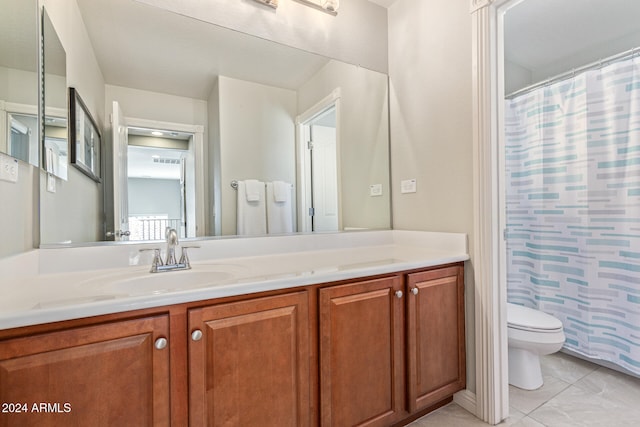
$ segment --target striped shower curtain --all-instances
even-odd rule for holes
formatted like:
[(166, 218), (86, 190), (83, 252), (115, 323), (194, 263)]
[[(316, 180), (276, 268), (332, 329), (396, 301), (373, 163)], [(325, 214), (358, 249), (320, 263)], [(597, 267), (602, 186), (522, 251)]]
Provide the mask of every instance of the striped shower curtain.
[(581, 73), (571, 78), (530, 92), (505, 101), (506, 141), (505, 145), (508, 290), (508, 301), (551, 313), (563, 322), (567, 339), (564, 347), (591, 358), (611, 362), (640, 375), (640, 57), (620, 61), (602, 68)]

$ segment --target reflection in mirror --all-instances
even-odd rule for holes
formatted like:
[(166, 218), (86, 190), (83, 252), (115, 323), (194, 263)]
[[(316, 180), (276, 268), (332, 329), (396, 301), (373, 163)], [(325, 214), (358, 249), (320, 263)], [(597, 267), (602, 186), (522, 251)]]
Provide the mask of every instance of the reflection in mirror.
[[(67, 25), (76, 34), (86, 33), (90, 45), (84, 46), (82, 54), (67, 61), (70, 81), (83, 95), (92, 115), (104, 126), (104, 187), (85, 190), (89, 198), (97, 190), (104, 199), (104, 211), (97, 215), (85, 213), (83, 222), (103, 231), (98, 240), (159, 239), (154, 230), (165, 227), (163, 221), (171, 220), (184, 237), (237, 235), (243, 216), (242, 198), (231, 182), (260, 181), (263, 207), (266, 216), (269, 202), (279, 208), (282, 221), (292, 228), (265, 227), (260, 234), (276, 230), (311, 231), (320, 229), (309, 215), (327, 195), (324, 214), (331, 229), (388, 229), (390, 225), (388, 113), (386, 75), (230, 30), (131, 0), (65, 0), (79, 13), (67, 14)], [(303, 140), (303, 118), (329, 97), (336, 106), (330, 148), (322, 153), (320, 141)], [(159, 153), (137, 148), (135, 128), (190, 135), (181, 155), (175, 147)], [(178, 177), (151, 178), (128, 167), (137, 157), (173, 159), (178, 156), (182, 170)], [(326, 162), (325, 175), (312, 175), (305, 158), (311, 147), (316, 147), (316, 162)], [(290, 189), (285, 202), (276, 201), (271, 189), (278, 182)], [(90, 241), (58, 235), (41, 243), (78, 242)], [(314, 193), (314, 184), (334, 183), (324, 188), (325, 193)], [(163, 202), (170, 200), (181, 201), (168, 209)], [(148, 232), (142, 230), (144, 223), (154, 224)], [(55, 226), (53, 221), (43, 221), (43, 227)], [(58, 2), (48, 2), (47, 7), (54, 8)], [(286, 208), (273, 203), (289, 203)], [(52, 235), (43, 229), (42, 236)]]
[(49, 173), (67, 181), (68, 150), (66, 76), (66, 54), (60, 40), (46, 11), (44, 9), (42, 28), (43, 33), (44, 81), (44, 98), (45, 108), (43, 154), (44, 169)]
[(37, 65), (38, 61), (38, 28), (35, 2), (20, 0), (0, 0), (0, 70), (0, 152), (7, 154), (38, 167), (38, 127), (37, 123), (38, 89)]
[(68, 159), (67, 119), (48, 115), (45, 118), (44, 146), (45, 163), (47, 172), (60, 178), (66, 180), (68, 175), (67, 171)]
[[(195, 237), (195, 230), (186, 226), (194, 221), (190, 200), (194, 184), (192, 180), (186, 179), (186, 171), (189, 160), (189, 149), (193, 141), (193, 134), (182, 132), (168, 132), (164, 130), (128, 127), (128, 166), (127, 171), (128, 199), (128, 227), (130, 240), (163, 240), (166, 227), (176, 229), (179, 238)], [(160, 193), (164, 197), (156, 197)]]
[[(40, 225), (40, 242), (79, 242), (96, 241), (104, 234), (97, 221), (103, 211), (101, 191), (101, 184), (89, 178), (76, 168), (69, 167), (67, 118), (68, 110), (67, 79), (70, 77), (84, 81), (91, 75), (90, 58), (86, 56), (83, 48), (86, 38), (68, 24), (73, 15), (71, 6), (76, 0), (44, 0), (41, 12), (43, 48), (43, 78), (45, 86), (43, 90), (44, 106), (44, 134), (42, 140), (43, 158), (46, 162), (40, 174), (40, 199), (39, 203)], [(66, 180), (58, 178), (66, 175)]]
[(38, 125), (37, 114), (23, 114), (7, 111), (6, 114), (9, 128), (7, 154), (19, 159), (37, 166), (38, 164), (38, 130)]

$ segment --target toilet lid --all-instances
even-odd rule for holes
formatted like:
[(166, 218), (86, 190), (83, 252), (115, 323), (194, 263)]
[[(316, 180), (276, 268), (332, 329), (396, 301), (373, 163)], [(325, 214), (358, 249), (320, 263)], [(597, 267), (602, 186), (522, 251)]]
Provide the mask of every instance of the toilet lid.
[(541, 311), (518, 305), (509, 303), (507, 305), (507, 314), (508, 326), (513, 328), (534, 331), (556, 331), (563, 328), (563, 326), (560, 320), (555, 317)]

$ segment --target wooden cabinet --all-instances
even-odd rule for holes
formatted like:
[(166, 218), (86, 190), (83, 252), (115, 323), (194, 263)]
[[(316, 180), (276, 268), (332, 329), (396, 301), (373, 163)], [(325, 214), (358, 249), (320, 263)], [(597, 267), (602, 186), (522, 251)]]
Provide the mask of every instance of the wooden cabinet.
[(19, 329), (0, 331), (0, 403), (15, 413), (0, 413), (0, 427), (9, 426), (220, 426), (263, 427), (350, 426), (385, 427), (405, 423), (445, 401), (465, 386), (463, 268), (461, 264), (340, 283), (312, 285), (297, 289), (203, 301)]
[(390, 426), (432, 407), (465, 387), (464, 298), (463, 267), (456, 266), (324, 288), (319, 291), (320, 369), (320, 396), (321, 426)]
[(458, 391), (464, 389), (466, 384), (465, 361), (464, 306), (463, 266), (456, 266), (411, 274), (407, 275), (407, 350), (408, 395), (409, 411), (414, 412), (427, 408)]
[(147, 318), (68, 329), (0, 341), (0, 401), (5, 411), (0, 414), (0, 426), (169, 426), (169, 348), (155, 349), (156, 342), (162, 348), (162, 340), (168, 337), (168, 316), (153, 316)]
[(399, 420), (404, 409), (403, 370), (403, 321), (404, 301), (394, 295), (402, 289), (401, 277), (397, 276), (320, 289), (319, 293), (320, 339), (320, 406), (322, 426), (388, 426)]
[(189, 400), (190, 426), (252, 426), (297, 427), (310, 425), (310, 391), (308, 294), (304, 291), (288, 294), (210, 306), (189, 311), (189, 329), (191, 336), (189, 347)]

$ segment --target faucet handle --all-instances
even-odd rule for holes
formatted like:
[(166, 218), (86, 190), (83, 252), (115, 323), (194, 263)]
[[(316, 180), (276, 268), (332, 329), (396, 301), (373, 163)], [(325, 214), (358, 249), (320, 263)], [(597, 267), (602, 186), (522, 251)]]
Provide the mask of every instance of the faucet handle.
[(159, 248), (143, 248), (145, 249), (140, 249), (139, 252), (154, 251), (152, 264), (150, 272), (157, 272), (159, 266), (162, 266), (163, 264)]
[(196, 249), (196, 248), (200, 248), (200, 246), (195, 245), (193, 246), (182, 246), (182, 250), (180, 259), (179, 264), (185, 264), (187, 269), (191, 268), (187, 250), (191, 248)]

